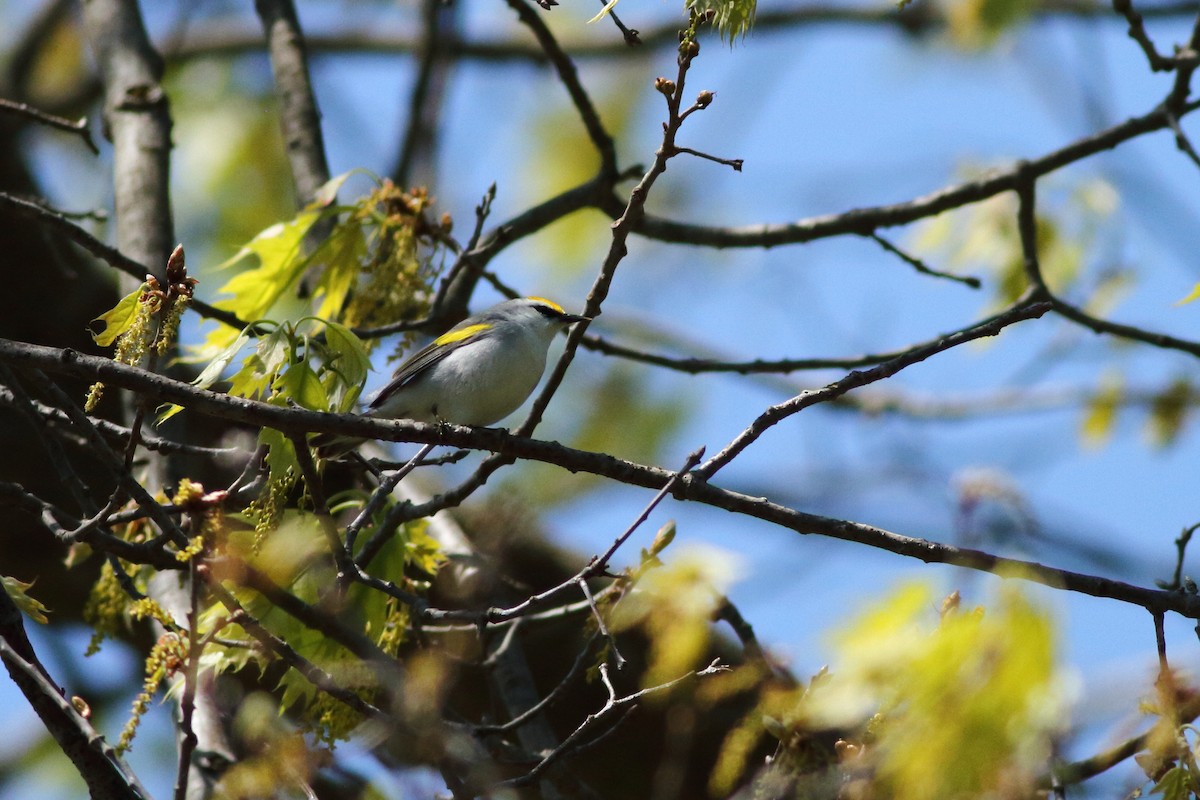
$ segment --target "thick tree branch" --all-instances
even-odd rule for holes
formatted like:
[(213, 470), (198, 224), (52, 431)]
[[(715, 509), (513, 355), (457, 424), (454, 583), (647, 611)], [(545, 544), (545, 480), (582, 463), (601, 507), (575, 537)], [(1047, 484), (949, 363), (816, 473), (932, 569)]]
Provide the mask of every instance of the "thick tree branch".
[[(268, 426), (286, 432), (321, 431), (366, 438), (439, 444), (492, 451), (513, 459), (522, 458), (556, 465), (573, 472), (585, 472), (634, 486), (659, 490), (674, 476), (673, 471), (515, 435), (503, 430), (380, 420), (281, 407), (210, 392), (139, 369), (79, 353), (0, 339), (0, 360), (23, 369), (33, 368), (95, 380), (137, 392), (153, 400), (176, 402), (194, 412), (253, 425)], [(818, 535), (873, 547), (929, 563), (941, 563), (1040, 583), (1051, 587), (1134, 604), (1152, 611), (1167, 611), (1200, 620), (1200, 597), (1174, 592), (1149, 589), (1106, 578), (1054, 568), (1026, 560), (1001, 557), (980, 550), (957, 547), (899, 534), (870, 525), (810, 514), (716, 486), (689, 474), (680, 481), (671, 494), (678, 499), (697, 502), (762, 520), (802, 534)], [(440, 502), (406, 506), (414, 518), (435, 511)]]
[[(761, 9), (755, 18), (754, 35), (757, 40), (819, 26), (847, 26), (894, 28), (913, 34), (935, 33), (945, 29), (946, 19), (943, 10), (928, 4), (912, 4), (899, 14), (893, 7), (864, 5), (860, 7), (811, 1), (777, 9)], [(421, 50), (421, 37), (409, 33), (361, 28), (328, 32), (308, 32), (307, 47), (312, 52), (367, 54), (415, 54)], [(170, 54), (173, 59), (184, 60), (204, 57), (253, 55), (261, 51), (261, 36), (243, 26), (223, 23), (196, 24)], [(461, 40), (447, 44), (447, 57), (489, 63), (528, 62), (545, 63), (548, 59), (542, 49), (522, 41), (498, 37)], [(1072, 0), (1044, 0), (1030, 11), (1033, 19), (1053, 19), (1103, 21), (1113, 20), (1113, 4)], [(629, 58), (630, 49), (624, 38), (598, 37), (590, 40), (567, 43), (568, 50), (575, 61)], [(638, 29), (642, 52), (678, 45), (678, 23), (670, 22)], [(1196, 13), (1192, 0), (1176, 0), (1148, 6), (1138, 14), (1142, 18), (1165, 19), (1190, 18)]]
[(47, 729), (82, 777), (93, 800), (146, 800), (149, 795), (129, 768), (55, 685), (39, 661), (25, 634), (20, 612), (6, 592), (0, 589), (0, 657), (13, 681), (25, 696)]
[[(1161, 105), (1143, 116), (1135, 117), (1037, 158), (1002, 170), (997, 170), (977, 180), (946, 187), (924, 196), (896, 204), (863, 208), (810, 218), (792, 223), (769, 223), (732, 227), (709, 226), (678, 222), (650, 215), (639, 221), (636, 231), (639, 235), (665, 242), (717, 248), (773, 247), (801, 243), (848, 234), (869, 236), (880, 228), (896, 227), (977, 202), (1017, 188), (1021, 176), (1041, 177), (1148, 133), (1170, 128), (1172, 111)], [(603, 210), (615, 216), (621, 213), (622, 200), (613, 195), (604, 201)], [(1200, 108), (1200, 99), (1183, 105), (1179, 118)]]

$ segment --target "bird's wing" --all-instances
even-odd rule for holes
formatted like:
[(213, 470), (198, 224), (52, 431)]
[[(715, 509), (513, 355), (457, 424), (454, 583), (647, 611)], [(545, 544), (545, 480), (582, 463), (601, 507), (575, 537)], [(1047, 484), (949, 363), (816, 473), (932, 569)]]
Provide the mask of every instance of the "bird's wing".
[(459, 348), (479, 341), (488, 336), (493, 329), (493, 325), (489, 323), (477, 323), (471, 325), (453, 328), (410, 357), (395, 372), (391, 380), (374, 398), (369, 405), (369, 409), (379, 408), (393, 394), (421, 375), (433, 365), (437, 363)]

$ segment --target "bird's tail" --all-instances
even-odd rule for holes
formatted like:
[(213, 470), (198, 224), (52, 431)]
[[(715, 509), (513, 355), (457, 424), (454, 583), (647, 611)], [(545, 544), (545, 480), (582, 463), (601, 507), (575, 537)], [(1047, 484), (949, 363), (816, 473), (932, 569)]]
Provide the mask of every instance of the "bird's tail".
[(321, 433), (310, 438), (309, 443), (315, 450), (318, 457), (324, 459), (336, 458), (353, 450), (367, 440), (363, 438), (327, 433)]

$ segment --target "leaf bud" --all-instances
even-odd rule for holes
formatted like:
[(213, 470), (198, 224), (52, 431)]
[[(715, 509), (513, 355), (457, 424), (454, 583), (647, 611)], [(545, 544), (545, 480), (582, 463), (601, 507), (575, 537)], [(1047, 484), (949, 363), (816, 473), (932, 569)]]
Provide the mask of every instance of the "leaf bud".
[(699, 92), (696, 99), (696, 103), (697, 107), (703, 109), (708, 107), (712, 102), (714, 98), (714, 93), (708, 90), (704, 90)]

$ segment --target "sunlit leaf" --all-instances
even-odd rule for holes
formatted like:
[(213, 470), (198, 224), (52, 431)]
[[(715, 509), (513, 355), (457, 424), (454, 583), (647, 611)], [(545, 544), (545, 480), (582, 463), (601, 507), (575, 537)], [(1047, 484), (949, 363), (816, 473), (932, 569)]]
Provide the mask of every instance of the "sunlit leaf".
[(0, 583), (10, 598), (22, 613), (39, 623), (44, 624), (48, 623), (48, 617), (49, 609), (39, 601), (26, 593), (33, 586), (33, 582), (23, 582), (15, 578), (7, 576), (0, 576)]
[(1005, 587), (990, 610), (961, 611), (951, 605), (938, 622), (931, 590), (912, 584), (880, 602), (837, 634), (837, 655), (830, 679), (804, 698), (802, 710), (813, 726), (854, 726), (878, 714), (872, 721), (868, 764), (885, 795), (900, 800), (920, 800), (933, 797), (980, 797), (1000, 784), (1011, 788), (1015, 797), (1031, 795), (1056, 735), (1064, 728), (1065, 684), (1055, 668), (1054, 633), (1048, 616), (1011, 587)]
[(94, 340), (99, 346), (108, 346), (114, 343), (117, 338), (131, 327), (137, 315), (139, 300), (143, 293), (148, 287), (144, 284), (125, 296), (111, 309), (91, 321), (89, 328)]
[(219, 380), (226, 369), (244, 345), (249, 342), (249, 337), (244, 331), (215, 356), (192, 382), (194, 386), (200, 389), (209, 389)]
[(367, 242), (362, 228), (354, 224), (338, 225), (313, 254), (312, 261), (322, 267), (315, 293), (321, 299), (315, 315), (324, 319), (334, 318), (340, 312), (357, 280), (367, 257)]
[(185, 409), (183, 406), (172, 403), (165, 403), (157, 409), (158, 414), (154, 423), (156, 427), (161, 425)]

